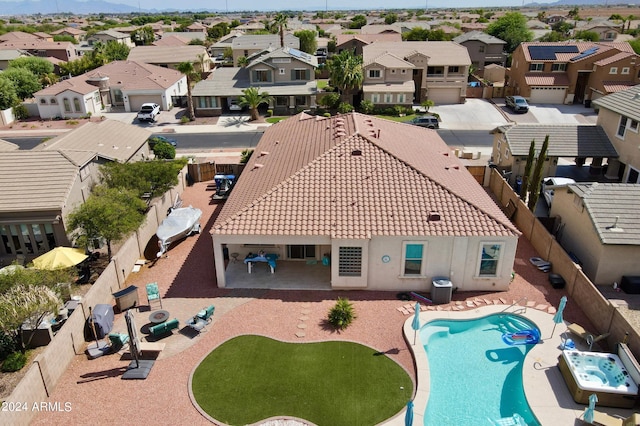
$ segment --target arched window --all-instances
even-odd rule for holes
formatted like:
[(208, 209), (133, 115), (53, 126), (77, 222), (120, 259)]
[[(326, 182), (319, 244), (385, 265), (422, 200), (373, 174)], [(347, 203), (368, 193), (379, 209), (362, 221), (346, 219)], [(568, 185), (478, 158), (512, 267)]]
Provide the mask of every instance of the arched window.
[(71, 112), (71, 106), (70, 102), (68, 98), (64, 98), (63, 101), (64, 108), (65, 112)]
[(73, 99), (75, 112), (82, 112), (80, 101), (80, 99), (79, 98), (75, 98)]
[(43, 104), (47, 104), (47, 100), (43, 98), (41, 100), (40, 98), (40, 103)]
[(51, 98), (50, 101), (51, 104), (57, 104), (57, 99), (55, 98)]

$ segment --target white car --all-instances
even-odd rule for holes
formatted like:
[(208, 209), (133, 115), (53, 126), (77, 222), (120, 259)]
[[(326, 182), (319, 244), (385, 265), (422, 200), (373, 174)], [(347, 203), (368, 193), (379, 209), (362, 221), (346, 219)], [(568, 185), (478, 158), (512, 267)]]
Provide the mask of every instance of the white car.
[(140, 121), (148, 121), (152, 122), (156, 120), (156, 116), (160, 114), (160, 105), (153, 103), (144, 103), (141, 108), (136, 118)]
[(230, 98), (228, 102), (229, 110), (232, 111), (240, 111), (242, 110), (242, 106), (239, 103), (237, 99), (233, 98)]
[(562, 187), (566, 186), (570, 184), (576, 183), (574, 179), (562, 177), (548, 177), (543, 179), (542, 186), (542, 192), (545, 200), (548, 206), (551, 207), (554, 195), (555, 188)]

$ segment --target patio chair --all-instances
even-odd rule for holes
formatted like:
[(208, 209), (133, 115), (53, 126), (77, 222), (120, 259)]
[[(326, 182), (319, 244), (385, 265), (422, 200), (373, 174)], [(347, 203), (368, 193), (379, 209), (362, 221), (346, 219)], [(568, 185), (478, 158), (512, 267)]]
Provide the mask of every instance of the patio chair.
[(607, 338), (611, 333), (606, 333), (598, 335), (596, 333), (592, 333), (587, 331), (581, 326), (575, 323), (571, 323), (567, 328), (570, 332), (576, 336), (581, 338), (586, 341), (589, 339), (589, 335), (593, 339), (590, 344), (596, 343), (602, 340)]
[(147, 296), (149, 307), (151, 310), (151, 303), (155, 301), (159, 302), (161, 310), (162, 308), (162, 302), (159, 289), (157, 282), (153, 282), (153, 283), (146, 284), (146, 288)]
[(190, 318), (185, 323), (191, 328), (198, 332), (204, 329), (211, 321), (211, 317), (213, 316), (215, 309), (215, 305), (211, 305), (199, 312), (194, 316)]
[(129, 339), (128, 334), (114, 333), (109, 333), (108, 337), (111, 343), (111, 348), (113, 352), (117, 352), (121, 350), (126, 345), (128, 345)]
[(612, 416), (603, 412), (598, 411), (594, 409), (594, 417), (593, 422), (588, 424), (603, 426), (640, 426), (640, 414), (635, 413), (630, 416), (626, 418), (618, 416)]

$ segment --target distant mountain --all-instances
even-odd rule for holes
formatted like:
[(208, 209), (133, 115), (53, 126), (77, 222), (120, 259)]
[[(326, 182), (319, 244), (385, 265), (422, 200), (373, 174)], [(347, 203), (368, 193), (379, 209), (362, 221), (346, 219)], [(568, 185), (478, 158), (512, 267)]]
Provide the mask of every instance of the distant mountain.
[[(43, 14), (72, 13), (77, 15), (94, 14), (104, 13), (109, 14), (142, 12), (147, 13), (157, 13), (162, 12), (156, 9), (141, 9), (123, 4), (109, 2), (101, 0), (84, 1), (68, 0), (28, 0), (16, 2), (11, 1), (1, 3), (0, 15), (26, 15)], [(179, 10), (177, 7), (174, 11)]]

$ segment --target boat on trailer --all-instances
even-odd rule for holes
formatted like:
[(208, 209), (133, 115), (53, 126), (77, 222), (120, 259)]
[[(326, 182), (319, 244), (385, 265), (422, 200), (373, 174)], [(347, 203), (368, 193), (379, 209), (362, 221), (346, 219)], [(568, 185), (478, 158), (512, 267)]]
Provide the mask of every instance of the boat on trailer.
[(168, 251), (170, 244), (195, 233), (199, 233), (201, 228), (199, 221), (202, 215), (202, 210), (190, 206), (188, 207), (172, 209), (169, 215), (163, 221), (158, 228), (156, 234), (159, 240), (158, 242), (159, 248), (157, 255), (158, 258)]

